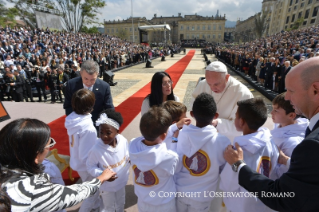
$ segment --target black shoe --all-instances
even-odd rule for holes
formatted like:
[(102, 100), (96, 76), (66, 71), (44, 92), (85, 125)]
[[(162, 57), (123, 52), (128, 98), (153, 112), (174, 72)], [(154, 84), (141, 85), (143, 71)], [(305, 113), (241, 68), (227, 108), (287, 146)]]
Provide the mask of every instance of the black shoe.
[(36, 102), (33, 100), (31, 100), (31, 102)]
[(47, 99), (45, 99), (44, 102), (47, 102)]
[(42, 100), (38, 100), (37, 102), (42, 102)]

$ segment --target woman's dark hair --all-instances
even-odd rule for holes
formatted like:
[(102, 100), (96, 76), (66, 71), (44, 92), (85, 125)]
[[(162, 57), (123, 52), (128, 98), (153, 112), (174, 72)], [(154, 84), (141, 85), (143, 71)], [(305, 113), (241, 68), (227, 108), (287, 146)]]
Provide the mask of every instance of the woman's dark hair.
[(83, 88), (83, 89), (78, 90), (73, 94), (71, 102), (72, 107), (73, 111), (77, 114), (84, 115), (93, 111), (93, 109), (95, 102), (95, 94), (91, 91), (87, 89)]
[(0, 191), (0, 211), (3, 212), (11, 212), (11, 202), (9, 198), (4, 191), (3, 192), (1, 188)]
[(36, 119), (22, 118), (8, 123), (5, 127), (1, 129), (0, 134), (0, 164), (1, 168), (0, 175), (0, 183), (3, 183), (11, 177), (13, 173), (7, 170), (11, 170), (26, 171), (27, 175), (28, 173), (37, 174), (42, 173), (44, 167), (40, 164), (35, 163), (35, 159), (39, 153), (43, 153), (44, 149), (50, 138), (50, 129), (48, 125), (41, 121)]
[[(163, 98), (162, 85), (162, 81), (165, 76), (169, 77), (170, 81), (171, 79), (171, 78), (169, 74), (165, 72), (157, 72), (153, 75), (151, 83), (151, 93), (148, 95), (150, 107), (155, 106), (153, 105), (160, 106), (163, 102)], [(173, 92), (173, 88), (171, 88), (172, 91), (170, 95), (167, 96), (167, 100), (175, 100), (175, 98)]]

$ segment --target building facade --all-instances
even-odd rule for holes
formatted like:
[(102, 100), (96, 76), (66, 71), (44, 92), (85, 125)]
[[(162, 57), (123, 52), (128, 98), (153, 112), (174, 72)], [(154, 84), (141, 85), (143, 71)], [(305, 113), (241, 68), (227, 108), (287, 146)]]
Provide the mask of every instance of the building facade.
[(227, 42), (233, 42), (235, 39), (235, 35), (234, 37), (235, 33), (235, 29), (237, 28), (233, 27), (225, 27), (224, 34), (224, 40)]
[(270, 25), (270, 29), (269, 34), (275, 34), (284, 30), (288, 30), (293, 28), (297, 21), (300, 22), (299, 28), (309, 27), (315, 25), (319, 25), (319, 0), (277, 0), (274, 4), (274, 11), (273, 9)]
[[(159, 43), (164, 42), (164, 33), (166, 33), (166, 39), (173, 43), (178, 43), (182, 40), (187, 40), (202, 39), (209, 42), (220, 42), (224, 41), (224, 33), (225, 29), (226, 15), (220, 16), (217, 12), (216, 16), (206, 17), (201, 16), (196, 14), (194, 15), (186, 15), (183, 17), (180, 12), (177, 16), (165, 17), (158, 17), (155, 13), (153, 18), (149, 20), (145, 18), (134, 18), (133, 20), (135, 36), (135, 41), (139, 41), (139, 31), (137, 28), (138, 26), (149, 25), (155, 25), (168, 24), (172, 30), (166, 32), (162, 31), (156, 31), (148, 32), (147, 42), (152, 43)], [(111, 35), (115, 35), (122, 29), (128, 30), (129, 35), (127, 39), (133, 41), (133, 36), (131, 32), (132, 24), (132, 20), (130, 17), (129, 19), (120, 21), (104, 21), (105, 29), (105, 33)]]
[[(137, 17), (133, 17), (133, 29), (132, 26), (132, 18), (129, 18), (125, 20), (114, 20), (104, 21), (104, 33), (112, 36), (116, 36), (120, 37), (129, 41), (135, 41), (133, 42), (139, 41), (139, 38), (140, 34), (138, 28), (138, 26), (150, 25), (151, 24), (144, 16), (143, 18)], [(133, 37), (133, 33), (134, 35), (134, 40)]]
[[(319, 0), (262, 0), (262, 6), (261, 13), (267, 14), (265, 25), (265, 30), (263, 36), (271, 35), (284, 31), (297, 28), (303, 28), (318, 25), (319, 23)], [(253, 29), (255, 26), (254, 20), (256, 15), (242, 21), (237, 21), (235, 32), (235, 41), (248, 41), (252, 38), (257, 38)]]
[(234, 34), (234, 41), (237, 42), (248, 42), (252, 40), (256, 39), (255, 23), (255, 19), (257, 15), (260, 15), (260, 13), (259, 13), (255, 15), (248, 18), (248, 19), (241, 21), (242, 20), (237, 20), (237, 21)]

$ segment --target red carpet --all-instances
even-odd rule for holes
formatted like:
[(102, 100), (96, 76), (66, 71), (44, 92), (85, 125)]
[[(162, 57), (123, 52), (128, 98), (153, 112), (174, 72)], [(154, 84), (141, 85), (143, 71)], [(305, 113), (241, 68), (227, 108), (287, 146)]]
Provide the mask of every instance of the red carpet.
[[(134, 94), (129, 98), (116, 107), (116, 111), (120, 112), (121, 113), (124, 120), (124, 121), (120, 129), (121, 133), (130, 123), (140, 112), (142, 103), (145, 97), (150, 93), (151, 83), (150, 81), (149, 83), (142, 88)], [(173, 87), (174, 88), (187, 66), (191, 60), (195, 53), (195, 50), (190, 50), (188, 54), (165, 71), (166, 72), (170, 75), (173, 82), (174, 82)]]
[[(116, 111), (121, 112), (124, 122), (120, 128), (120, 132), (122, 132), (140, 112), (142, 103), (144, 99), (150, 92), (151, 81), (142, 88), (126, 100), (116, 107)], [(58, 142), (54, 148), (58, 148), (58, 154), (69, 155), (69, 143), (66, 129), (64, 125), (66, 115), (59, 118), (48, 124), (51, 129), (51, 136)], [(165, 71), (171, 76), (172, 81), (174, 82), (173, 87), (174, 88), (178, 81), (181, 76), (191, 60), (195, 53), (195, 50), (190, 50), (186, 56), (185, 56)], [(68, 174), (66, 169), (62, 174), (64, 180), (66, 184), (72, 184), (72, 181), (69, 180)], [(74, 170), (73, 175), (76, 181), (79, 176)]]

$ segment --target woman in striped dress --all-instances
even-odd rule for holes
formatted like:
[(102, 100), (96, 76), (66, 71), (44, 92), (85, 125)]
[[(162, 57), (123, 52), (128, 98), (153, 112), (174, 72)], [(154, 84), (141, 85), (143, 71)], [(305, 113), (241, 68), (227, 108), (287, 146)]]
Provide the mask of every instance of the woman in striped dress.
[(51, 183), (49, 175), (43, 172), (44, 168), (42, 162), (48, 153), (50, 148), (54, 146), (55, 142), (50, 136), (50, 128), (44, 123), (36, 119), (23, 118), (15, 120), (6, 125), (0, 132), (0, 180), (1, 188), (8, 196), (11, 202), (12, 211), (16, 212), (29, 211), (55, 211), (74, 206), (95, 193), (103, 182), (111, 178), (115, 173), (107, 169), (98, 177), (89, 182), (84, 182), (81, 184), (76, 184), (69, 186), (65, 186)]

